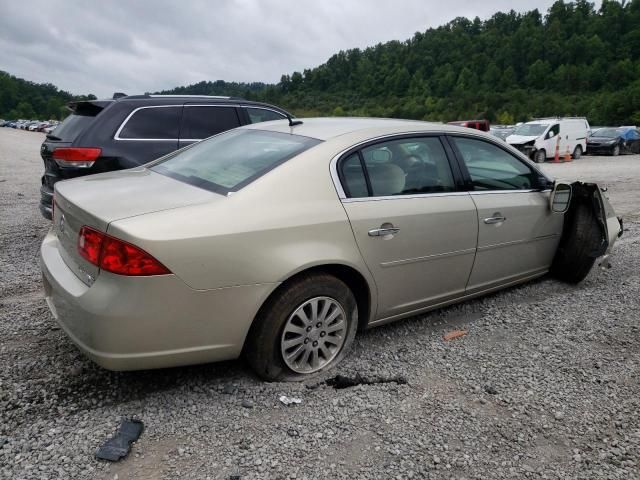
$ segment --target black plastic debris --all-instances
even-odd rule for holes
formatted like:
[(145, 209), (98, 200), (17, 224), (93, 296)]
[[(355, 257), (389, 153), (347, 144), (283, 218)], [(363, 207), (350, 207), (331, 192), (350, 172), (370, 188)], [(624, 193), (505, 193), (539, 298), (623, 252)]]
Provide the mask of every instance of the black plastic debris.
[(144, 426), (142, 420), (134, 420), (124, 419), (121, 424), (117, 433), (96, 450), (96, 458), (115, 462), (126, 456), (129, 452), (131, 444), (139, 438), (143, 430)]
[(399, 385), (404, 385), (408, 383), (405, 377), (400, 376), (388, 377), (375, 377), (371, 378), (365, 377), (357, 373), (354, 377), (350, 377), (341, 375), (338, 375), (318, 384), (307, 386), (307, 388), (312, 389), (316, 388), (322, 384), (325, 384), (331, 386), (335, 389), (341, 389), (353, 387), (360, 385), (371, 385), (389, 383), (395, 383)]

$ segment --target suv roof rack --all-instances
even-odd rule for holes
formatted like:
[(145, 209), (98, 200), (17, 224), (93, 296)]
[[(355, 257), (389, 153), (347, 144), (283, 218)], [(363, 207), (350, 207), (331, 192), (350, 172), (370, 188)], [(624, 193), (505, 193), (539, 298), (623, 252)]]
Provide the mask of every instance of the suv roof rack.
[[(139, 99), (162, 98), (197, 98), (206, 99), (227, 100), (231, 100), (246, 101), (243, 97), (226, 96), (204, 95), (180, 94), (170, 94), (166, 95), (162, 94), (150, 94), (146, 93), (141, 95), (125, 95), (117, 97), (117, 99), (125, 99), (132, 100)], [(114, 97), (115, 100), (115, 94)]]

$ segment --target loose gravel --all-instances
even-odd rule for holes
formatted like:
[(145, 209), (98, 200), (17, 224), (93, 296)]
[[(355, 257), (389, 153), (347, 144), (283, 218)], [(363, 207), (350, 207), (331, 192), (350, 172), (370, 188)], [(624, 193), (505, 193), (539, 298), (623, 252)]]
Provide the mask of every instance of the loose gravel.
[[(43, 166), (37, 154), (42, 135), (0, 128), (0, 436), (0, 478), (15, 479), (83, 478), (101, 479), (408, 478), (500, 479), (504, 478), (627, 479), (640, 478), (640, 223), (627, 222), (625, 236), (618, 242), (609, 269), (596, 268), (582, 284), (573, 287), (548, 278), (360, 334), (349, 357), (324, 380), (339, 374), (343, 380), (303, 384), (263, 383), (240, 361), (155, 371), (115, 373), (101, 369), (85, 359), (57, 327), (42, 298), (37, 257), (38, 245), (48, 226), (37, 210), (39, 178)], [(113, 435), (123, 417), (143, 419), (146, 428), (128, 458), (115, 464), (94, 459), (95, 449)], [(618, 173), (628, 188), (616, 193), (615, 180), (610, 188), (614, 206), (633, 218), (639, 212), (640, 156), (624, 156), (620, 162), (635, 162), (635, 167)], [(607, 162), (609, 175), (617, 161), (586, 157), (569, 165), (544, 166), (558, 175)], [(443, 335), (454, 330), (465, 330), (467, 335), (445, 342)], [(302, 399), (300, 404), (283, 405), (280, 396)], [(344, 378), (368, 380), (344, 387)]]

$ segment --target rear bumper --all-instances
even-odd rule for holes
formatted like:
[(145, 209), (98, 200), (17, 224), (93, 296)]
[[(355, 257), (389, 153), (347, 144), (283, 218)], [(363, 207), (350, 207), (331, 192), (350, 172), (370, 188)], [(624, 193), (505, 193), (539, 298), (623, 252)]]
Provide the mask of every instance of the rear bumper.
[(94, 284), (89, 286), (80, 281), (64, 262), (58, 249), (59, 245), (56, 235), (50, 231), (42, 243), (40, 257), (46, 301), (54, 317), (69, 337), (85, 354), (102, 367), (112, 370), (136, 370), (168, 367), (233, 359), (240, 355), (246, 335), (259, 307), (276, 285), (270, 284), (231, 287), (212, 290), (193, 290), (175, 275), (148, 277), (127, 277), (101, 272)]

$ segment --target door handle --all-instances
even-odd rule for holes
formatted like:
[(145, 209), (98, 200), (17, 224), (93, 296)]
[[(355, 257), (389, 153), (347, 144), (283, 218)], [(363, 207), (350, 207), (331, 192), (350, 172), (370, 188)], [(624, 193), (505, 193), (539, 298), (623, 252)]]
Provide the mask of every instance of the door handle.
[(387, 227), (386, 225), (382, 225), (381, 228), (369, 230), (368, 235), (372, 237), (378, 237), (397, 234), (400, 230), (400, 228), (395, 227), (391, 226)]
[(507, 220), (507, 218), (501, 215), (496, 213), (493, 217), (489, 217), (484, 219), (484, 223), (487, 224), (494, 224), (501, 223)]

